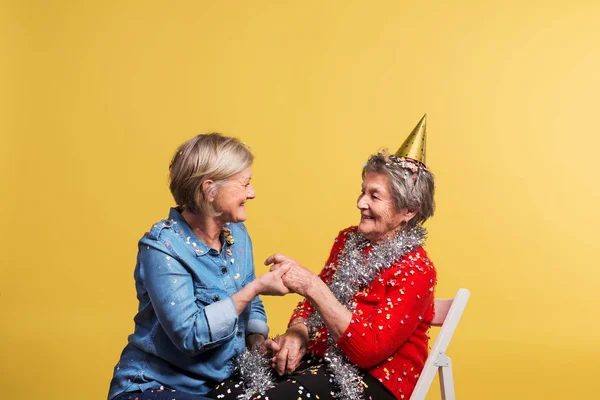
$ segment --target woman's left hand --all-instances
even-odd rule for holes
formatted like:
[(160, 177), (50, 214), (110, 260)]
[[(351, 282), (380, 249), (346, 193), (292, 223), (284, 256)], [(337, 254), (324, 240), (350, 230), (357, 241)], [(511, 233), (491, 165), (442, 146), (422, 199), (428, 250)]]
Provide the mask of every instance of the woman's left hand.
[(255, 333), (251, 333), (246, 336), (246, 346), (251, 350), (260, 348), (265, 341), (265, 337), (261, 334)]
[(272, 368), (280, 375), (293, 373), (303, 358), (307, 351), (308, 339), (308, 330), (306, 326), (302, 324), (298, 324), (288, 328), (285, 334), (276, 338), (275, 341), (276, 346), (270, 346), (274, 349), (272, 359)]
[(283, 284), (292, 292), (300, 295), (306, 297), (309, 289), (314, 286), (316, 282), (321, 282), (317, 275), (305, 268), (295, 260), (281, 254), (273, 254), (265, 260), (265, 265), (271, 265), (270, 270), (274, 271), (280, 268), (290, 268), (282, 277)]
[(272, 268), (270, 272), (264, 274), (253, 281), (252, 284), (257, 285), (258, 292), (254, 295), (267, 295), (282, 296), (291, 292), (290, 291), (283, 282), (282, 277), (290, 267), (290, 265), (285, 265), (275, 269)]

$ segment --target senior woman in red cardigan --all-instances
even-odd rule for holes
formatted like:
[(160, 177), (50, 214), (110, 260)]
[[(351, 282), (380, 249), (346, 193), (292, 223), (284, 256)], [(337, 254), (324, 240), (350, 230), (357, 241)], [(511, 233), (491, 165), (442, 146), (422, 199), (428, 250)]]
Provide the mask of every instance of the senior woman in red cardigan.
[(277, 378), (270, 380), (261, 366), (242, 360), (239, 370), (242, 379), (234, 378), (219, 385), (210, 395), (217, 398), (275, 399), (409, 399), (428, 355), (428, 327), (433, 317), (434, 289), (436, 282), (436, 272), (423, 247), (426, 233), (421, 224), (434, 213), (434, 177), (425, 165), (426, 116), (425, 115), (397, 152), (393, 156), (384, 151), (371, 156), (363, 169), (362, 190), (357, 202), (360, 213), (360, 225), (342, 230), (335, 240), (325, 267), (318, 276), (285, 255), (277, 254), (271, 256), (264, 262), (274, 270), (284, 267), (290, 269), (283, 276), (283, 283), (293, 292), (305, 297), (293, 313), (286, 333), (264, 343), (263, 350), (269, 353)]

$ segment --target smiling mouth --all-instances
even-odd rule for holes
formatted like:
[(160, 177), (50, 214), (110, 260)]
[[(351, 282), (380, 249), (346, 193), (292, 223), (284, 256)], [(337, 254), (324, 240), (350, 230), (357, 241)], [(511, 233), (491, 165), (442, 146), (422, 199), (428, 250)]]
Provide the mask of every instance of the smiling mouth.
[(365, 215), (361, 215), (361, 219), (369, 220), (373, 220), (374, 218), (375, 217)]

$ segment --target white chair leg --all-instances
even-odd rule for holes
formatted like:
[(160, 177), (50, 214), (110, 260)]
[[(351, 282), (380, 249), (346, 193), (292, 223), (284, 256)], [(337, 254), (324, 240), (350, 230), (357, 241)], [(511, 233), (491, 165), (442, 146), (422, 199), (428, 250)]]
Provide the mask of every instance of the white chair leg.
[(447, 366), (439, 367), (439, 374), (441, 394), (442, 400), (455, 400), (454, 383), (453, 379), (452, 366), (451, 360), (448, 357), (448, 361)]

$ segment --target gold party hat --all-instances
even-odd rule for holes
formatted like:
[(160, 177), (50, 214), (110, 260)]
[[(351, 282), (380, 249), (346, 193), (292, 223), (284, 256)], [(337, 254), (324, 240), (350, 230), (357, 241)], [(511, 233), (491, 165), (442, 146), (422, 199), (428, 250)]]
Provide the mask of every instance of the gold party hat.
[(401, 158), (406, 158), (414, 160), (425, 166), (426, 144), (426, 122), (427, 116), (426, 113), (394, 155)]

